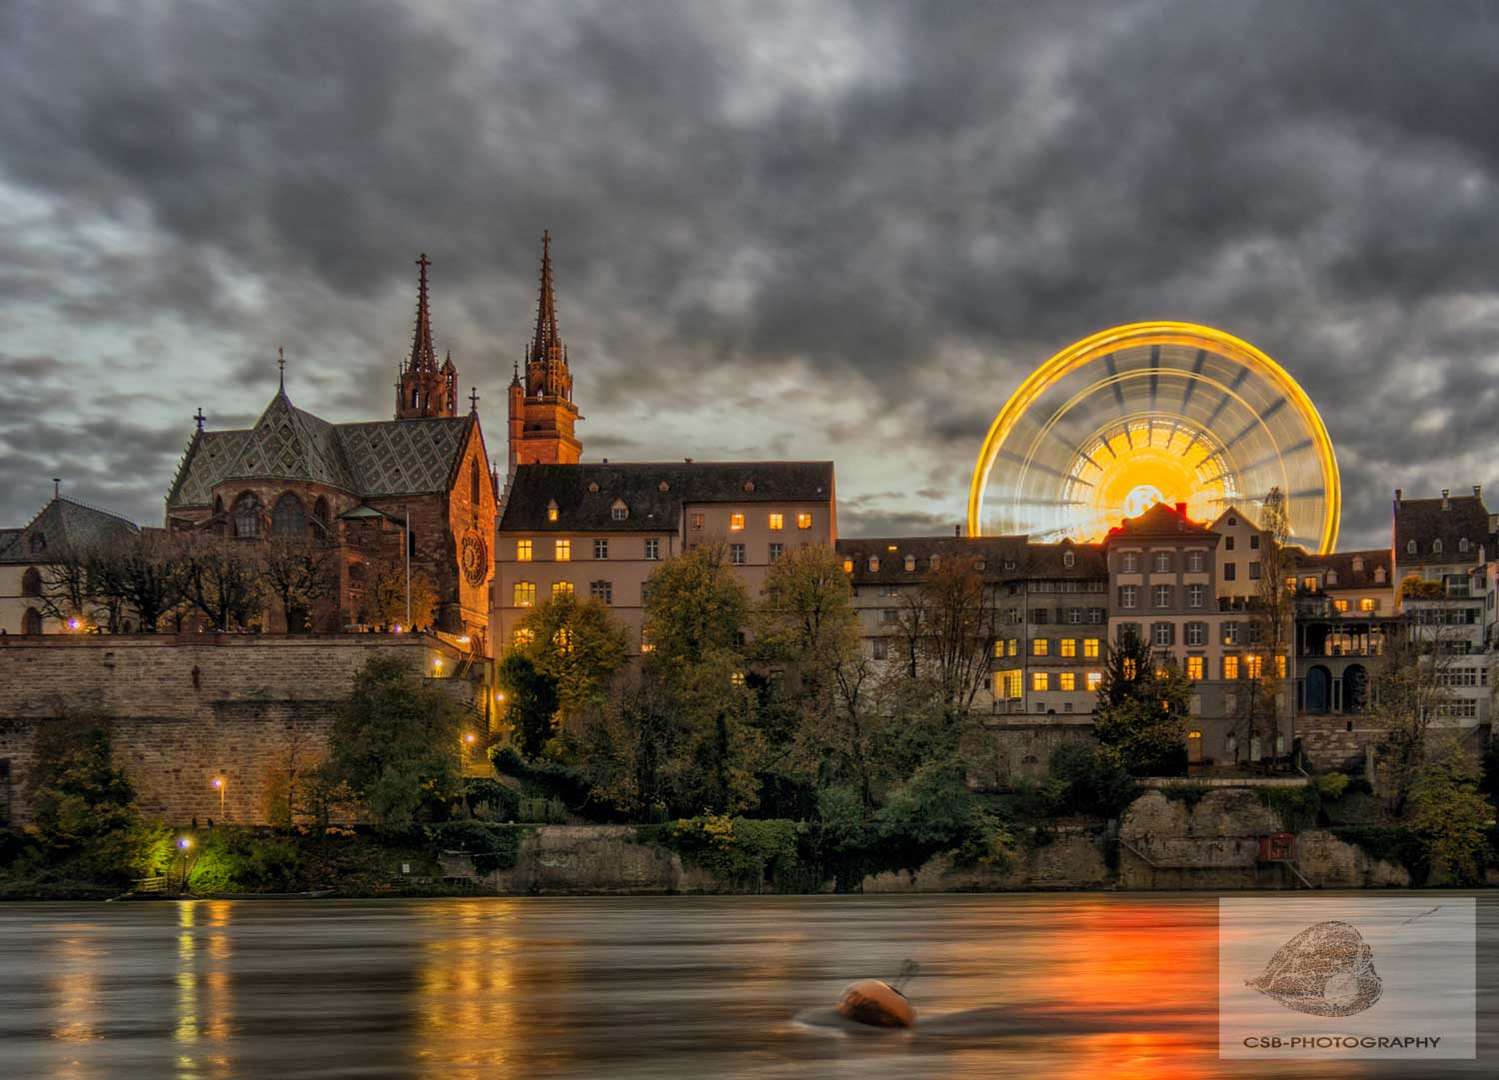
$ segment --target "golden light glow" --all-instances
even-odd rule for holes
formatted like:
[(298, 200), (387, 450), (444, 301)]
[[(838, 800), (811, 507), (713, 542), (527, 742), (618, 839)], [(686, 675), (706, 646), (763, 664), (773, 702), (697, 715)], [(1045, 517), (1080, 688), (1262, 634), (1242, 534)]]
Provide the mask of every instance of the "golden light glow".
[(1245, 341), (1209, 326), (1165, 321), (1123, 325), (1094, 334), (1063, 349), (1026, 378), (997, 414), (979, 453), (969, 489), (968, 535), (984, 535), (984, 497), (998, 461), (1004, 484), (1015, 478), (1011, 506), (1023, 509), (1005, 517), (1005, 531), (1016, 531), (1015, 518), (1046, 522), (1049, 528), (1033, 528), (1037, 538), (1097, 539), (1124, 517), (1137, 516), (1156, 502), (1185, 503), (1190, 518), (1211, 522), (1228, 506), (1242, 502), (1249, 511), (1274, 487), (1286, 495), (1294, 541), (1323, 553), (1335, 549), (1340, 515), (1340, 480), (1332, 444), (1316, 408), (1294, 379), (1271, 358)]

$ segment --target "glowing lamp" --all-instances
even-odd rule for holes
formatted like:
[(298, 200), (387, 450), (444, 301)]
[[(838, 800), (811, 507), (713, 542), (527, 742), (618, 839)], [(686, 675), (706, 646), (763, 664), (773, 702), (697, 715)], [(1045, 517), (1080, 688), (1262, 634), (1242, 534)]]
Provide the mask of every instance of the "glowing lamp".
[(476, 741), (476, 737), (472, 732), (464, 734), (464, 740), (466, 744), (473, 745)]
[(190, 837), (184, 836), (179, 838), (177, 845), (180, 850), (185, 851), (191, 847), (192, 841)]

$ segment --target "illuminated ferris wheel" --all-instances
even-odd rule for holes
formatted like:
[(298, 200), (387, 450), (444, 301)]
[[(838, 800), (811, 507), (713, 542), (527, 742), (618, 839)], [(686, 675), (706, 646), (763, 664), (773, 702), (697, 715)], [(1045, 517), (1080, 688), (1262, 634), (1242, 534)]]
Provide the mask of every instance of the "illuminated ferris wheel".
[(999, 412), (986, 437), (972, 478), (968, 512), (969, 535), (1029, 535), (1036, 540), (1093, 540), (1157, 502), (1185, 503), (1190, 517), (1211, 523), (1229, 504), (1256, 513), (1273, 489), (1284, 495), (1291, 542), (1317, 553), (1333, 551), (1339, 528), (1340, 484), (1333, 446), (1314, 404), (1285, 370), (1254, 346), (1219, 330), (1187, 323), (1153, 322), (1119, 326), (1085, 338), (1058, 353), (1029, 376)]

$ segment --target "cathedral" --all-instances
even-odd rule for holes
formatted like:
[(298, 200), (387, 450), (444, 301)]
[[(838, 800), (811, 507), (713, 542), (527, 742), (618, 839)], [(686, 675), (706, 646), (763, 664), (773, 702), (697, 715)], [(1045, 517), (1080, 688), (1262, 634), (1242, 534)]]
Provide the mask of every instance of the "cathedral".
[[(399, 367), (393, 420), (333, 424), (296, 406), (287, 392), (283, 359), (280, 387), (251, 429), (209, 430), (202, 413), (166, 500), (166, 528), (179, 536), (207, 535), (236, 541), (307, 540), (329, 545), (336, 551), (337, 596), (308, 616), (313, 629), (335, 630), (387, 623), (374, 594), (384, 581), (403, 588), (408, 562), (416, 592), (430, 598), (431, 627), (468, 640), (480, 656), (487, 652), (488, 598), (498, 494), (479, 419), (475, 394), (465, 415), (458, 409), (458, 374), (450, 354), (440, 359), (434, 343), (428, 285), (429, 259), (420, 257), (415, 327), (409, 353)], [(537, 375), (561, 389), (549, 364), (534, 365)], [(286, 631), (270, 614), (265, 629)]]

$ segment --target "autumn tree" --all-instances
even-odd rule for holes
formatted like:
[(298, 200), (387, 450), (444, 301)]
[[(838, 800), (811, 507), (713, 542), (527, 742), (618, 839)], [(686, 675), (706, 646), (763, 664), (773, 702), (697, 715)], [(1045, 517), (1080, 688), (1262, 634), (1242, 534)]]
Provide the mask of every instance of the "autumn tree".
[(531, 760), (540, 756), (547, 742), (553, 736), (559, 705), (556, 679), (540, 672), (532, 658), (523, 652), (511, 650), (497, 666), (497, 685), (505, 695), (506, 718), (512, 729), (512, 741), (523, 756)]
[(525, 640), (519, 649), (531, 662), (537, 672), (551, 680), (564, 722), (579, 717), (585, 710), (601, 706), (617, 673), (622, 669), (629, 655), (629, 630), (599, 599), (580, 599), (569, 593), (555, 596), (530, 611), (520, 625)]
[(431, 627), (436, 620), (437, 592), (425, 574), (415, 569), (410, 570), (408, 587), (408, 568), (401, 558), (380, 558), (371, 560), (366, 566), (366, 588), (361, 621), (381, 626)]
[(1259, 582), (1250, 602), (1249, 639), (1241, 656), (1245, 669), (1233, 694), (1233, 715), (1246, 746), (1258, 737), (1269, 753), (1273, 753), (1282, 708), (1291, 703), (1287, 685), (1289, 652), (1293, 623), (1295, 595), (1285, 582), (1296, 574), (1295, 556), (1289, 545), (1289, 524), (1283, 492), (1274, 486), (1263, 500), (1260, 519)]
[(267, 540), (258, 555), (266, 589), (278, 604), (288, 634), (309, 630), (316, 604), (338, 592), (338, 570), (336, 548), (321, 541), (302, 536), (277, 535)]
[(1414, 621), (1387, 636), (1383, 659), (1374, 676), (1370, 724), (1386, 732), (1381, 756), (1387, 795), (1394, 813), (1402, 813), (1425, 760), (1428, 735), (1433, 723), (1454, 696), (1449, 685), (1455, 635), (1452, 627), (1421, 622), (1423, 608), (1406, 612)]
[(991, 659), (997, 634), (997, 618), (990, 591), (974, 558), (950, 558), (930, 570), (917, 588), (908, 592), (897, 619), (897, 635), (907, 676), (926, 684), (936, 694), (949, 718), (966, 716), (979, 692), (988, 685)]
[(1157, 661), (1149, 645), (1136, 634), (1127, 634), (1109, 649), (1094, 709), (1094, 731), (1104, 755), (1134, 775), (1180, 775), (1186, 772), (1186, 722), (1190, 709), (1191, 684), (1171, 660)]
[(1481, 882), (1485, 863), (1491, 855), (1487, 836), (1495, 817), (1495, 806), (1478, 790), (1481, 772), (1477, 758), (1451, 736), (1431, 742), (1412, 778), (1407, 805), (1407, 823), (1421, 840), (1434, 880), (1463, 885)]

